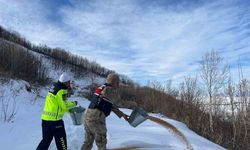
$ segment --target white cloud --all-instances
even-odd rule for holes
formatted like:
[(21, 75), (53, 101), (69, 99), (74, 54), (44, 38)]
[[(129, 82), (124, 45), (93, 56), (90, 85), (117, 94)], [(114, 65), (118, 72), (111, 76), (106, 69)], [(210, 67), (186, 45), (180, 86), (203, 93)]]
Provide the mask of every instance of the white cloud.
[[(125, 74), (141, 83), (146, 83), (146, 80), (157, 80), (164, 81), (170, 78), (179, 79), (185, 75), (194, 74), (197, 70), (197, 63), (205, 52), (211, 50), (220, 50), (222, 55), (232, 64), (235, 64), (238, 56), (250, 50), (248, 43), (250, 34), (249, 23), (249, 6), (232, 1), (221, 1), (201, 4), (186, 10), (182, 2), (178, 7), (181, 11), (177, 11), (170, 6), (168, 7), (139, 3), (132, 0), (122, 1), (110, 0), (104, 1), (100, 0), (92, 1), (71, 0), (71, 6), (63, 6), (55, 10), (60, 15), (61, 21), (59, 25), (52, 22), (46, 19), (46, 8), (37, 1), (22, 0), (22, 2), (13, 0), (14, 5), (9, 4), (7, 1), (0, 0), (0, 24), (18, 31), (34, 43), (44, 43), (53, 46), (65, 48), (75, 53), (96, 61), (109, 69), (115, 70), (121, 74)], [(242, 47), (239, 51), (227, 51), (239, 48)]]
[[(39, 44), (40, 43), (56, 46), (54, 44), (60, 41), (64, 42), (63, 38), (67, 37), (67, 36), (63, 30), (54, 25), (50, 22), (47, 20), (46, 16), (48, 12), (47, 11), (45, 7), (40, 4), (41, 0), (28, 1), (30, 0), (0, 0), (0, 24), (8, 29), (17, 31), (18, 32), (33, 43)], [(56, 45), (60, 47), (60, 44)]]

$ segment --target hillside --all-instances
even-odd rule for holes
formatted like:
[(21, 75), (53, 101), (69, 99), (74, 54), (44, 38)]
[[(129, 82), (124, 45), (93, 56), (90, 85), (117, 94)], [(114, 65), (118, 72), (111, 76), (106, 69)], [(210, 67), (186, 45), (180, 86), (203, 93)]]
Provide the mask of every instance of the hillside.
[[(50, 63), (52, 68), (55, 70), (62, 69), (68, 69), (76, 75), (79, 76), (86, 76), (90, 74), (92, 79), (94, 75), (95, 76), (106, 77), (109, 73), (116, 72), (103, 67), (94, 61), (90, 61), (86, 58), (73, 54), (66, 50), (59, 48), (51, 48), (46, 45), (35, 45), (30, 42), (23, 37), (15, 31), (9, 31), (0, 26), (0, 41), (1, 43), (0, 48), (1, 52), (0, 59), (0, 72), (8, 72), (9, 74), (13, 74), (17, 77), (28, 79), (33, 81), (37, 79), (40, 82), (45, 82), (49, 78), (50, 78), (48, 70), (45, 64)], [(126, 84), (134, 84), (132, 80), (127, 77), (123, 75), (120, 75), (121, 81)], [(46, 61), (44, 58), (49, 58), (49, 62)], [(31, 70), (34, 73), (30, 73)]]

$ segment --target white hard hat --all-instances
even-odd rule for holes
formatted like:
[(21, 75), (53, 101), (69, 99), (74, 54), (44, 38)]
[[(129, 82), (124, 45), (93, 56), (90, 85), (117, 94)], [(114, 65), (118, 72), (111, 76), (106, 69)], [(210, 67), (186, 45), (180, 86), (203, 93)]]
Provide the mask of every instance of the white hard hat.
[(67, 82), (71, 80), (69, 75), (67, 73), (63, 73), (59, 78), (59, 82), (63, 83), (66, 82)]

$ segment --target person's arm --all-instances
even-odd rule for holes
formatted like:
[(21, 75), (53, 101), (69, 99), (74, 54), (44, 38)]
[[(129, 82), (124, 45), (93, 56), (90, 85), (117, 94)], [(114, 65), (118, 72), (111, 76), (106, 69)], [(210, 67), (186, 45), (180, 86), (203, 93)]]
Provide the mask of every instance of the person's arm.
[(74, 108), (77, 104), (77, 102), (75, 101), (68, 101), (67, 96), (68, 93), (67, 90), (59, 90), (56, 96), (57, 101), (59, 106), (61, 107), (61, 109), (67, 112), (70, 110), (68, 109)]
[[(128, 121), (129, 117), (129, 116), (125, 114), (121, 111), (119, 109), (117, 105), (113, 104), (112, 109), (112, 110), (119, 118), (123, 117), (124, 119)], [(105, 87), (107, 88), (103, 89), (102, 93), (100, 94), (105, 97), (110, 101), (112, 101), (107, 97), (110, 97), (109, 93), (111, 93), (110, 89), (111, 91), (111, 88), (109, 87)]]
[(122, 117), (126, 120), (130, 119), (129, 118), (129, 116), (125, 114), (117, 108), (119, 107), (113, 104), (112, 109), (112, 110), (120, 119)]

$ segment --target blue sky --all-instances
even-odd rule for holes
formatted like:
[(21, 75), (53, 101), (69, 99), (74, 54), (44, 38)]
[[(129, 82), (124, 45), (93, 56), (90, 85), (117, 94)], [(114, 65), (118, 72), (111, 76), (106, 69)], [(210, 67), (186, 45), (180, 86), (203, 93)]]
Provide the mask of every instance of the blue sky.
[(146, 0), (0, 0), (0, 25), (8, 29), (17, 31), (22, 35), (33, 43), (38, 44), (45, 44), (51, 47), (60, 47), (66, 49), (75, 54), (81, 55), (121, 74), (126, 75), (138, 83), (145, 84), (150, 80), (155, 80), (163, 82), (169, 79), (176, 81), (181, 81), (185, 76), (198, 74), (199, 63), (202, 57), (207, 51), (214, 50), (218, 51), (232, 67), (232, 72), (237, 78), (237, 68), (239, 60), (243, 67), (243, 71), (246, 77), (250, 77), (250, 0)]

